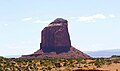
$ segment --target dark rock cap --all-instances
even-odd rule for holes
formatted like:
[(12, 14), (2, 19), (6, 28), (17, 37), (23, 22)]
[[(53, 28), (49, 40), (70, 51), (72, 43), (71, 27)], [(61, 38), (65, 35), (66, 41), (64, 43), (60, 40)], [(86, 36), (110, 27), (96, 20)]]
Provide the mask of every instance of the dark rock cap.
[(68, 22), (68, 21), (62, 18), (58, 18), (56, 19), (52, 22), (49, 24), (67, 24)]

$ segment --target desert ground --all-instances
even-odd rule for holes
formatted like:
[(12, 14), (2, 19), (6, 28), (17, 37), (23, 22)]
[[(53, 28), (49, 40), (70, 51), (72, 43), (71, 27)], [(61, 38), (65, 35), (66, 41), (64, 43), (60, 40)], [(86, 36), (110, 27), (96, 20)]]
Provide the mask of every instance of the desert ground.
[(120, 58), (92, 58), (90, 59), (78, 58), (67, 59), (59, 58), (60, 59), (56, 58), (58, 59), (50, 58), (41, 59), (39, 58), (27, 58), (29, 59), (25, 58), (8, 58), (0, 57), (0, 71), (120, 71)]

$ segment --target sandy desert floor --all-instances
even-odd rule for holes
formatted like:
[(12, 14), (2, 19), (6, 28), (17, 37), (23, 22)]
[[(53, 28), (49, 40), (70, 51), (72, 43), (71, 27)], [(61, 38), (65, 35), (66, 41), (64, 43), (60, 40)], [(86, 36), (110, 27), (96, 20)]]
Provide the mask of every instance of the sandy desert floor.
[(109, 69), (111, 71), (120, 71), (120, 63), (115, 64), (105, 65), (102, 66), (103, 69)]

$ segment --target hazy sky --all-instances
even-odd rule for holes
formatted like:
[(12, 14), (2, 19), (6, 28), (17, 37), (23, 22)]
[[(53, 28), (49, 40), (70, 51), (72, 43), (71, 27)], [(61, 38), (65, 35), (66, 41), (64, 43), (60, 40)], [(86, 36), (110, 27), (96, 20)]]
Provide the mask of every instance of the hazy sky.
[(39, 44), (41, 41), (41, 30), (50, 23), (50, 22), (59, 17), (63, 18), (68, 20), (69, 33), (70, 33), (72, 45), (76, 48), (82, 51), (94, 51), (98, 50), (115, 49), (120, 49), (120, 0), (0, 0), (0, 56), (15, 55), (30, 54), (39, 49)]

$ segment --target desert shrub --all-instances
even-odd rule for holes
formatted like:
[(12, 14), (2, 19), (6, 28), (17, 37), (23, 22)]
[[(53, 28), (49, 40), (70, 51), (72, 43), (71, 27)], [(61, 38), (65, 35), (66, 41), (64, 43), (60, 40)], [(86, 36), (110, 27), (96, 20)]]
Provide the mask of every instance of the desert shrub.
[(98, 62), (95, 62), (95, 66), (98, 68), (102, 67), (100, 66), (102, 65)]
[(85, 65), (83, 66), (87, 68), (89, 66)]
[(47, 68), (47, 70), (51, 70), (52, 69), (49, 65)]
[(120, 63), (119, 60), (120, 59), (117, 59), (113, 60), (113, 63)]
[(75, 67), (74, 64), (69, 64), (69, 67)]
[(103, 59), (97, 58), (95, 62), (95, 66), (98, 68), (99, 68), (103, 65), (105, 64), (105, 60)]
[(106, 65), (108, 65), (112, 64), (112, 62), (106, 62)]
[(2, 67), (1, 69), (0, 67), (0, 71), (3, 71)]
[(66, 61), (63, 65), (63, 66), (67, 66), (67, 65)]
[(118, 71), (118, 69), (115, 70)]
[(18, 58), (14, 60), (16, 61), (14, 62), (23, 62), (23, 58)]
[(55, 63), (56, 68), (57, 67), (61, 67), (60, 63)]
[(84, 60), (84, 58), (77, 58), (74, 60), (80, 61)]
[(45, 63), (44, 60), (40, 60), (40, 63), (41, 65)]

